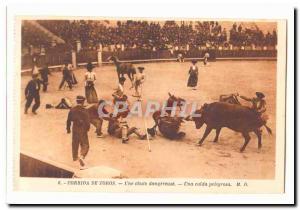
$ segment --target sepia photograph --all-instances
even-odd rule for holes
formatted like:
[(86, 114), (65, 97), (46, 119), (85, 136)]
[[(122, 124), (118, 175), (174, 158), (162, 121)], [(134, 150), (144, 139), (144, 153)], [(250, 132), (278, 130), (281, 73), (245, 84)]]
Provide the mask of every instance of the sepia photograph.
[(24, 19), (21, 23), (21, 72), (20, 177), (57, 177), (70, 178), (74, 176), (101, 178), (123, 177), (128, 178), (159, 178), (274, 179), (275, 172), (276, 124), (277, 22), (268, 21), (212, 20), (172, 20), (122, 19), (118, 20), (66, 19)]
[(5, 164), (6, 205), (29, 204), (95, 204), (99, 205), (166, 204), (210, 204), (214, 205), (251, 204), (291, 204), (295, 202), (295, 160), (296, 148), (294, 136), (294, 83), (295, 75), (294, 50), (296, 41), (294, 35), (297, 12), (292, 5), (210, 3), (206, 5), (194, 2), (146, 3), (113, 2), (99, 3), (59, 0), (51, 0), (47, 3), (8, 4), (5, 8), (6, 36), (6, 72), (1, 85), (5, 86), (2, 116), (3, 126), (3, 152)]
[(287, 21), (283, 19), (207, 18), (118, 17), (84, 16), (19, 15), (14, 17), (14, 65), (11, 107), (14, 111), (10, 118), (14, 131), (11, 135), (12, 150), (11, 169), (13, 191), (20, 192), (165, 192), (208, 193), (284, 193), (285, 129), (285, 106)]

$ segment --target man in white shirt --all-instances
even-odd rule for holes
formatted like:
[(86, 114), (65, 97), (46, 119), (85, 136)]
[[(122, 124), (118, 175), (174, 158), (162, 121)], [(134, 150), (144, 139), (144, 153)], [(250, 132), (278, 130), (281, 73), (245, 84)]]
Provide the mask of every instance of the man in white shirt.
[(142, 98), (142, 84), (144, 83), (145, 79), (145, 74), (143, 73), (144, 69), (144, 67), (138, 67), (139, 72), (135, 75), (134, 85), (135, 91), (135, 95), (133, 95), (133, 96), (138, 98), (139, 102)]

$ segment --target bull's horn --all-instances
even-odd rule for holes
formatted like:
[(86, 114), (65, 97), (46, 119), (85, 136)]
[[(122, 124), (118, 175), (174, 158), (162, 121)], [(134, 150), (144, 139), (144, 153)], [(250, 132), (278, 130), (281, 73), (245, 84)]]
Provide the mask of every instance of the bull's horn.
[(171, 98), (172, 94), (169, 92), (168, 93), (168, 94)]

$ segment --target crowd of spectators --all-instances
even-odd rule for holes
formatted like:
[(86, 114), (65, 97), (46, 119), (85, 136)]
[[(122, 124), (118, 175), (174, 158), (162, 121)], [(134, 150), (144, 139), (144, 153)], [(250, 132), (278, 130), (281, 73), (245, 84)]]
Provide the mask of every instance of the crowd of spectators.
[[(217, 21), (206, 21), (193, 23), (186, 21), (165, 21), (164, 23), (155, 21), (134, 21), (130, 20), (124, 21), (117, 21), (114, 25), (107, 21), (83, 20), (39, 20), (38, 23), (43, 26), (56, 35), (63, 39), (68, 47), (76, 48), (76, 42), (80, 41), (82, 48), (94, 48), (101, 43), (103, 47), (109, 47), (113, 46), (117, 49), (121, 48), (121, 45), (124, 49), (139, 48), (155, 50), (168, 49), (175, 47), (180, 47), (199, 48), (200, 46), (213, 47), (229, 47), (229, 45), (238, 46), (275, 46), (277, 42), (277, 35), (275, 29), (272, 33), (268, 32), (265, 35), (257, 26), (249, 28), (234, 23), (228, 33)], [(49, 41), (44, 39), (38, 33), (33, 33), (26, 28), (26, 25), (22, 25), (22, 43), (24, 46), (33, 45), (42, 45), (46, 47), (50, 46)]]
[(230, 42), (232, 45), (239, 46), (247, 46), (251, 45), (260, 46), (275, 46), (277, 43), (277, 34), (276, 30), (273, 30), (272, 35), (268, 30), (267, 34), (265, 34), (255, 25), (251, 28), (244, 27), (240, 24), (238, 27), (236, 23), (234, 23), (230, 31)]

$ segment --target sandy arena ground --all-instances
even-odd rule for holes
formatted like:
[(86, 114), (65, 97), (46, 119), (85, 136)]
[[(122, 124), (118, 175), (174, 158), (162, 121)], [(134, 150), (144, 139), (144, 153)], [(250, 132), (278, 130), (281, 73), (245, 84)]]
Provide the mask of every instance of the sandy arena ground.
[[(212, 143), (216, 132), (212, 131), (205, 141), (202, 147), (195, 146), (197, 141), (201, 138), (205, 129), (205, 125), (197, 131), (193, 122), (184, 123), (181, 130), (187, 133), (183, 140), (177, 141), (168, 140), (161, 136), (156, 136), (151, 142), (152, 152), (148, 152), (147, 141), (142, 141), (133, 136), (127, 144), (121, 144), (121, 140), (108, 136), (107, 131), (107, 121), (103, 126), (104, 138), (97, 138), (93, 126), (89, 132), (90, 150), (86, 160), (90, 167), (103, 165), (118, 169), (126, 176), (130, 178), (199, 178), (270, 179), (274, 178), (276, 133), (275, 126), (275, 101), (276, 73), (276, 61), (219, 61), (211, 63), (208, 67), (203, 67), (201, 62), (197, 64), (200, 68), (198, 90), (189, 90), (186, 86), (190, 62), (180, 63), (171, 62), (139, 64), (145, 67), (146, 79), (143, 89), (144, 96), (143, 105), (149, 100), (165, 101), (169, 92), (191, 101), (197, 101), (199, 105), (218, 100), (219, 95), (237, 92), (245, 96), (254, 96), (256, 91), (265, 92), (267, 104), (267, 113), (269, 117), (268, 125), (273, 131), (273, 136), (269, 136), (263, 127), (263, 146), (260, 152), (257, 148), (257, 139), (255, 134), (251, 134), (251, 140), (243, 154), (238, 151), (244, 142), (243, 136), (226, 128), (222, 129), (218, 143)], [(77, 69), (75, 73), (80, 84), (71, 91), (67, 89), (58, 92), (58, 87), (62, 76), (61, 72), (54, 73), (49, 78), (50, 85), (47, 93), (41, 93), (41, 106), (36, 116), (31, 113), (24, 115), (24, 96), (22, 96), (21, 114), (21, 151), (26, 151), (75, 168), (80, 166), (72, 161), (71, 150), (71, 134), (66, 133), (67, 110), (45, 109), (45, 103), (57, 104), (62, 97), (69, 97), (74, 103), (76, 95), (84, 95), (84, 69)], [(97, 75), (96, 87), (99, 98), (111, 100), (111, 95), (117, 83), (117, 76), (113, 65), (94, 69)], [(135, 117), (128, 120), (130, 126), (143, 127), (143, 122), (141, 118)], [(130, 101), (134, 101), (133, 90), (129, 90), (130, 84), (128, 79), (124, 87)], [(23, 95), (26, 84), (30, 80), (30, 76), (23, 76), (21, 86)], [(150, 117), (146, 119), (148, 127), (152, 127), (154, 121)]]

